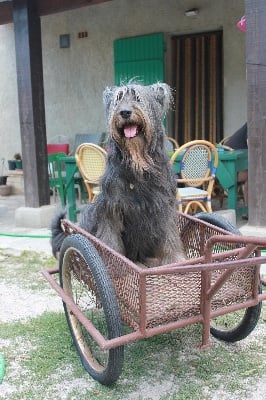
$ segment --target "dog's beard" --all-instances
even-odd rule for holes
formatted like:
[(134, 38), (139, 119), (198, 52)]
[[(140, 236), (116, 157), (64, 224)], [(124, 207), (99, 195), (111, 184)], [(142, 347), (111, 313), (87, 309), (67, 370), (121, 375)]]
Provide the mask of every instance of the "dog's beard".
[[(152, 158), (149, 154), (153, 137), (153, 134), (150, 126), (146, 121), (144, 116), (137, 113), (135, 113), (135, 118), (126, 122), (118, 117), (113, 119), (110, 125), (111, 127), (111, 136), (118, 146), (120, 148), (123, 159), (130, 168), (141, 174), (151, 170), (154, 166), (154, 162)], [(127, 131), (135, 131), (134, 135), (126, 135)]]
[(123, 152), (123, 156), (126, 163), (128, 165), (138, 173), (142, 173), (151, 169), (154, 163), (152, 159), (147, 152), (145, 139), (144, 136), (137, 136), (132, 139), (122, 138)]
[(143, 134), (138, 135), (132, 138), (128, 138), (124, 136), (121, 137), (120, 133), (116, 130), (115, 132), (112, 132), (112, 136), (115, 141), (120, 149), (122, 154), (123, 160), (131, 169), (136, 171), (137, 173), (141, 174), (150, 170), (154, 166), (154, 162), (152, 158), (148, 153), (148, 149), (149, 147), (146, 140), (146, 136)]

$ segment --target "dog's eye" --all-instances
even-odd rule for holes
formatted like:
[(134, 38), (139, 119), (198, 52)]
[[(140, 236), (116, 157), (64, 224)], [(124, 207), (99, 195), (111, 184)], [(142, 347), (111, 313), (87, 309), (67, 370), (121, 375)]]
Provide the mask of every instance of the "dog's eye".
[(137, 92), (133, 89), (131, 90), (131, 94), (132, 96), (134, 101), (139, 102), (140, 102), (140, 97), (138, 93), (135, 93)]
[(123, 94), (123, 91), (119, 91), (121, 92), (118, 92), (116, 101), (118, 102), (122, 100), (124, 92)]

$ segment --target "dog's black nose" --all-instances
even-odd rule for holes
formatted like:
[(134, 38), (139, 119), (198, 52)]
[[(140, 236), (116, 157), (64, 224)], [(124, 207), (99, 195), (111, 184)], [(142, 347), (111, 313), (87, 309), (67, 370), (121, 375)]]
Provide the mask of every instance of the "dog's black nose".
[(130, 110), (121, 110), (120, 113), (121, 117), (125, 119), (131, 118), (130, 117), (132, 113)]

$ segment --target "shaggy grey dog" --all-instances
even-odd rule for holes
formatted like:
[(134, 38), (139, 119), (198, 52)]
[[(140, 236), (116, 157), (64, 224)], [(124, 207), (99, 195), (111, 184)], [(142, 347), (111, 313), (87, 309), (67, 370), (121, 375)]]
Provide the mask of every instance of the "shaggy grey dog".
[[(109, 136), (109, 147), (106, 171), (101, 182), (101, 191), (94, 202), (85, 207), (81, 216), (80, 226), (94, 235), (115, 250), (132, 260), (150, 266), (161, 265), (181, 261), (185, 258), (177, 230), (176, 189), (176, 183), (165, 149), (165, 142), (166, 138), (162, 121), (171, 102), (171, 91), (168, 85), (160, 83), (148, 86), (131, 83), (125, 86), (107, 88), (104, 92), (104, 98)], [(52, 244), (54, 253), (58, 251), (63, 237), (60, 225), (62, 215), (53, 220), (52, 231), (53, 235)]]

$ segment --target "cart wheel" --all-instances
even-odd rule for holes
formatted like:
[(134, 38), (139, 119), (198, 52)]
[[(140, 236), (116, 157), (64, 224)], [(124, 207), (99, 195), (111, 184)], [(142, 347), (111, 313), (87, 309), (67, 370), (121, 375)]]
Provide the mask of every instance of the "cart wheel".
[(213, 225), (220, 228), (237, 235), (242, 235), (240, 231), (231, 223), (225, 218), (222, 216), (218, 214), (205, 212), (201, 212), (196, 214), (193, 216)]
[[(60, 283), (65, 292), (106, 339), (110, 339), (121, 336), (122, 332), (119, 308), (114, 289), (110, 278), (101, 258), (92, 243), (83, 236), (76, 233), (65, 238), (60, 251), (60, 262), (59, 267)], [(124, 354), (124, 347), (120, 346), (109, 350), (103, 350), (88, 332), (68, 306), (64, 302), (64, 309), (66, 317), (73, 340), (82, 363), (84, 367), (93, 378), (105, 385), (110, 385), (116, 381), (121, 373), (123, 364)]]
[[(211, 319), (211, 334), (215, 337), (222, 340), (230, 342), (235, 342), (243, 339), (249, 335), (253, 331), (257, 324), (260, 317), (262, 301), (255, 306), (233, 312)], [(234, 234), (241, 235), (241, 232), (227, 220), (223, 217), (214, 213), (203, 213), (195, 214), (195, 217)], [(261, 294), (261, 284), (259, 287), (259, 291)]]

